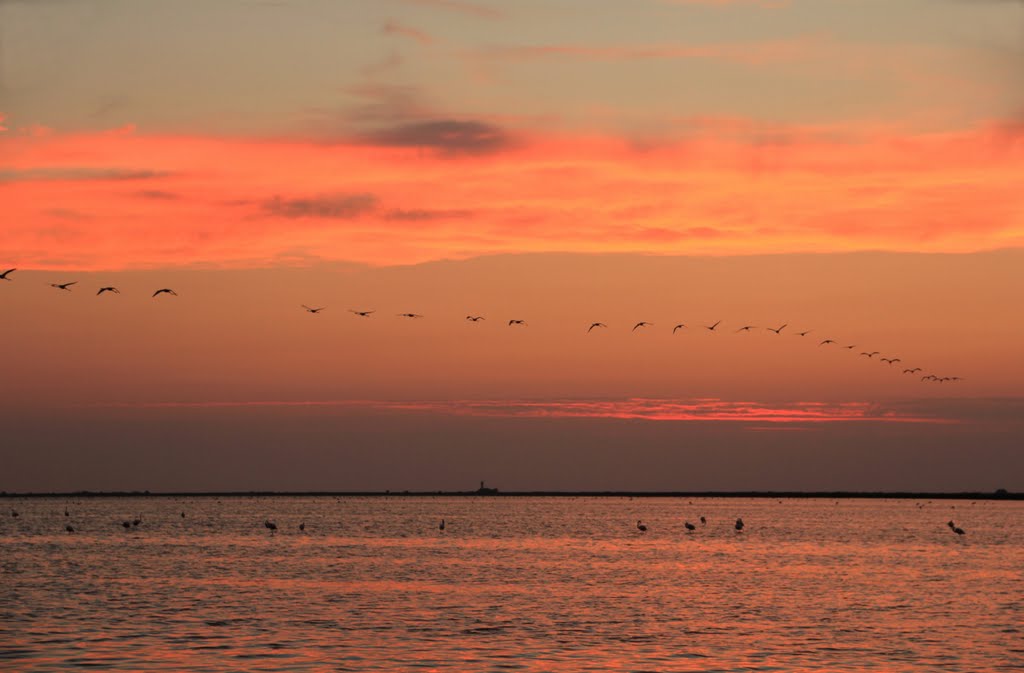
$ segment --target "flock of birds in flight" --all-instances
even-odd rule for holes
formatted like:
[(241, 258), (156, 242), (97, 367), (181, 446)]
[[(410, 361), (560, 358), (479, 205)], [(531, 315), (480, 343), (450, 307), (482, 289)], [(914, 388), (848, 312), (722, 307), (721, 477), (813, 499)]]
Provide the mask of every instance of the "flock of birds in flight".
[[(959, 382), (964, 379), (959, 376), (941, 376), (934, 374), (924, 374), (919, 377), (922, 382), (944, 383), (949, 382)], [(58, 290), (70, 292), (77, 281), (61, 283), (51, 283), (50, 286)], [(376, 310), (359, 310), (349, 309), (349, 312), (360, 318), (369, 318), (375, 314)], [(309, 314), (317, 315), (327, 309), (323, 306), (315, 307), (302, 304), (301, 308)], [(892, 366), (904, 362), (898, 357), (878, 357), (879, 362)], [(160, 288), (151, 295), (153, 299), (161, 295), (178, 296), (174, 290), (169, 288)], [(529, 327), (525, 319), (511, 319), (507, 321), (507, 327)], [(641, 321), (634, 324), (630, 332), (656, 326), (652, 322)], [(601, 322), (592, 322), (586, 330), (588, 334), (597, 329), (608, 329), (608, 324)], [(398, 314), (397, 317), (415, 320), (425, 318), (422, 314), (407, 312)], [(712, 324), (700, 326), (711, 333), (716, 333), (724, 321), (720, 320)], [(97, 296), (107, 293), (120, 294), (120, 290), (112, 286), (98, 288)], [(923, 370), (919, 367), (904, 367), (901, 372), (905, 375), (919, 375)], [(778, 327), (765, 327), (766, 331), (779, 335), (790, 325), (783, 324)], [(748, 333), (759, 328), (754, 325), (742, 325), (734, 333)], [(872, 359), (882, 354), (878, 351), (866, 350), (860, 352), (860, 356)], [(475, 323), (486, 320), (484, 316), (471, 314), (465, 317), (465, 321)], [(826, 338), (817, 343), (820, 348), (838, 344), (837, 340)], [(690, 329), (688, 324), (678, 323), (671, 328), (673, 336), (680, 330)], [(0, 280), (11, 281), (10, 274), (18, 269), (12, 268), (0, 273)], [(793, 333), (800, 337), (808, 337), (814, 330), (806, 330)], [(840, 345), (841, 349), (852, 351), (857, 348), (857, 344)]]
[[(132, 519), (123, 520), (120, 525), (126, 530), (137, 528), (142, 522), (141, 513)], [(276, 534), (278, 528), (277, 523), (266, 518), (262, 525), (272, 535)], [(959, 537), (965, 535), (965, 530), (955, 524), (951, 519), (947, 524), (950, 530)], [(733, 526), (734, 530), (739, 534), (746, 527), (742, 518), (737, 518)], [(639, 533), (644, 533), (648, 532), (648, 526), (641, 520), (636, 520), (636, 528)], [(697, 531), (697, 525), (685, 520), (684, 527), (688, 534)], [(446, 520), (442, 518), (438, 526), (438, 530), (443, 533), (446, 529)], [(71, 524), (65, 524), (65, 531), (69, 534), (77, 532)], [(707, 526), (706, 516), (701, 515), (699, 519), (701, 527)], [(304, 520), (297, 527), (300, 533), (304, 533), (306, 528)], [(14, 518), (18, 518), (21, 514), (13, 508), (10, 515)], [(70, 517), (70, 510), (65, 506), (64, 517)], [(181, 519), (187, 518), (183, 510), (180, 514)]]

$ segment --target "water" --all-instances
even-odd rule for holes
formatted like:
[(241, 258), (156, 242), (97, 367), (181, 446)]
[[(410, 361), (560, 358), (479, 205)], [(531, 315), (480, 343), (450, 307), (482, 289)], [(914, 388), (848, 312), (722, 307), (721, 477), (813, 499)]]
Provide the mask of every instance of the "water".
[[(1024, 536), (1020, 533), (1024, 502), (882, 501), (578, 498), (164, 498), (0, 499), (21, 516), (0, 515), (0, 671), (128, 670), (181, 671), (1011, 671), (1024, 667)], [(960, 539), (945, 525), (951, 517), (968, 532)], [(736, 515), (748, 524), (743, 534), (732, 530)], [(143, 523), (126, 531), (120, 522), (138, 517)], [(268, 517), (280, 527), (274, 536), (262, 524)], [(685, 519), (699, 525), (695, 534), (684, 531)], [(649, 525), (647, 534), (635, 529), (637, 518)]]

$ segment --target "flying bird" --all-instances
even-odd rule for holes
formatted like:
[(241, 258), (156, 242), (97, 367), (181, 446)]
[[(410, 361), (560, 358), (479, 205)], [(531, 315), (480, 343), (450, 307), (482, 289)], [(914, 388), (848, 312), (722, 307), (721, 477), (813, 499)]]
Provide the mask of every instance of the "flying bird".
[(642, 533), (647, 531), (648, 527), (639, 520), (637, 520), (636, 526), (638, 530)]
[(485, 318), (481, 316), (477, 316), (469, 315), (464, 318), (468, 321), (473, 322), (477, 322), (481, 320), (484, 320)]
[(18, 269), (15, 268), (5, 270), (3, 273), (0, 273), (0, 280), (12, 281), (13, 280), (7, 276)]
[(811, 333), (814, 330), (805, 330), (807, 331), (799, 332), (796, 334), (799, 336), (804, 337)]
[(527, 323), (523, 320), (517, 319), (513, 319), (508, 321), (508, 326), (512, 326), (516, 325), (521, 326), (527, 326)]
[(891, 367), (891, 365), (902, 361), (901, 360), (900, 358), (880, 358), (880, 361), (888, 363)]
[(787, 324), (783, 324), (783, 325), (776, 329), (777, 328), (769, 328), (771, 327), (765, 328), (769, 331), (776, 333), (777, 335), (780, 334), (783, 329), (789, 325)]
[(861, 352), (861, 354), (859, 355), (870, 357), (868, 358), (873, 358), (874, 356), (879, 354), (880, 352), (876, 351), (872, 351), (874, 352)]
[(422, 318), (423, 316), (419, 314), (409, 313), (404, 313), (402, 314), (398, 314), (399, 317), (402, 317), (414, 319)]
[(819, 343), (819, 347), (820, 346), (837, 343), (834, 340), (830, 339), (825, 339)]
[(108, 287), (103, 287), (98, 290), (97, 296), (101, 295), (106, 292), (112, 292), (110, 293), (120, 294), (120, 291), (116, 287), (110, 286)]
[(920, 367), (914, 367), (916, 368), (904, 369), (903, 372), (905, 374), (914, 374), (922, 370), (921, 369)]
[(169, 288), (164, 288), (156, 291), (151, 297), (154, 298), (161, 294), (168, 294), (174, 296), (178, 296), (176, 292)]
[(684, 324), (681, 323), (674, 326), (672, 331), (673, 335), (677, 330), (688, 327)]
[(607, 325), (603, 323), (599, 322), (595, 322), (590, 325), (587, 331), (587, 333), (588, 333), (595, 328), (607, 328)]
[(856, 344), (851, 344), (853, 345), (849, 345), (842, 347), (845, 349), (849, 350), (853, 350), (856, 346)]
[(63, 284), (55, 283), (50, 283), (51, 287), (58, 289), (67, 291), (71, 291), (71, 286), (77, 284), (77, 281), (71, 281), (73, 282), (61, 283)]
[(705, 330), (706, 329), (710, 331), (715, 331), (715, 329), (719, 326), (722, 321), (720, 320), (711, 325), (712, 326), (705, 326)]
[(750, 325), (746, 325), (735, 331), (738, 333), (739, 332), (749, 331), (755, 328), (757, 326)]
[(375, 310), (365, 311), (350, 310), (348, 311), (360, 317), (368, 317), (375, 312)]
[(635, 331), (637, 329), (641, 327), (649, 326), (653, 326), (653, 323), (648, 322), (644, 321), (642, 321), (635, 324), (631, 331)]
[(307, 312), (311, 314), (317, 314), (327, 307), (319, 307), (315, 308), (304, 305), (300, 306)]

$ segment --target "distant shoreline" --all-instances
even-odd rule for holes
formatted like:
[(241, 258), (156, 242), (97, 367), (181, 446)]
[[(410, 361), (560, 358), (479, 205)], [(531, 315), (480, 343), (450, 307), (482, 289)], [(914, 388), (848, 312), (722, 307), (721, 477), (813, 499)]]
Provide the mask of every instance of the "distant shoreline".
[(406, 497), (414, 498), (435, 497), (519, 498), (526, 497), (576, 498), (580, 497), (597, 498), (740, 498), (839, 499), (879, 499), (1008, 500), (1013, 501), (1024, 500), (1024, 493), (1004, 492), (954, 492), (794, 491), (514, 491), (491, 493), (481, 493), (477, 491), (222, 491), (196, 492), (102, 491), (79, 491), (75, 492), (0, 492), (0, 498), (56, 498), (185, 497)]

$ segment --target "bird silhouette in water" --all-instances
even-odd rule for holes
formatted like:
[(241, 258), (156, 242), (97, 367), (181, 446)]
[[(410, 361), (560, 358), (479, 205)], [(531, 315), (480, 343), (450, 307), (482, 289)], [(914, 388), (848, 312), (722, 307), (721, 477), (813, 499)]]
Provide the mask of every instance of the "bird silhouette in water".
[(526, 320), (513, 319), (508, 321), (508, 326), (527, 326)]
[(302, 521), (298, 527), (301, 533), (305, 531), (305, 523), (303, 522)]
[(706, 518), (703, 516), (701, 516), (699, 520), (700, 520), (701, 525), (703, 526), (707, 524)]
[(636, 527), (641, 533), (647, 532), (648, 528), (645, 524), (643, 524), (641, 520), (637, 520)]
[(916, 368), (912, 368), (904, 369), (903, 372), (905, 374), (914, 374), (921, 371), (921, 367), (914, 367)]
[(301, 305), (302, 308), (307, 312), (311, 314), (317, 314), (324, 310), (327, 307), (310, 307), (306, 305)]
[(446, 527), (446, 523), (444, 519), (442, 519), (439, 525), (439, 529), (440, 531), (444, 531)]
[(141, 520), (141, 515), (138, 515), (132, 522), (132, 526), (136, 527), (141, 523), (142, 519)]
[(743, 518), (737, 518), (737, 519), (734, 526), (735, 530), (738, 532), (742, 531), (745, 525), (742, 519)]
[(402, 317), (406, 318), (415, 319), (423, 318), (423, 315), (412, 313), (401, 313), (403, 314), (398, 314), (398, 317)]
[(631, 331), (635, 331), (639, 328), (649, 326), (653, 326), (653, 323), (648, 322), (644, 321), (642, 321), (635, 324)]
[(737, 333), (742, 332), (748, 332), (756, 327), (757, 326), (750, 325), (746, 325), (736, 330)]
[(778, 328), (773, 328), (769, 327), (765, 328), (769, 331), (773, 332), (778, 335), (780, 335), (782, 330), (787, 326), (788, 326), (788, 324), (784, 324)]
[(67, 291), (71, 291), (71, 286), (77, 284), (77, 281), (71, 281), (73, 282), (61, 283), (51, 283), (50, 286), (54, 288)]
[(696, 530), (696, 526), (688, 521), (683, 524), (688, 532), (692, 532)]
[(676, 330), (683, 329), (687, 327), (685, 324), (680, 323), (680, 324), (675, 325), (672, 330), (672, 334), (675, 334)]
[(16, 268), (6, 269), (3, 273), (0, 273), (0, 280), (12, 281), (13, 279), (10, 278), (9, 275), (10, 274), (17, 270)]
[(106, 292), (108, 292), (116, 294), (120, 294), (120, 292), (117, 288), (112, 286), (104, 287), (98, 289), (97, 296), (101, 295)]
[(167, 294), (173, 296), (178, 296), (176, 292), (169, 288), (163, 288), (158, 290), (153, 293), (152, 298), (156, 298), (158, 296), (162, 294)]
[(607, 325), (603, 323), (599, 322), (593, 322), (589, 327), (586, 333), (590, 333), (593, 329), (598, 328), (607, 328)]
[(12, 518), (17, 518), (20, 516), (18, 512), (12, 508), (11, 513)]
[(185, 513), (183, 510), (180, 515), (180, 516), (183, 520), (185, 517)]
[(66, 517), (70, 516), (69, 511), (67, 507), (65, 507), (64, 514), (65, 518)]
[(65, 529), (67, 533), (74, 533), (75, 529), (69, 524), (65, 526)]
[(482, 316), (467, 315), (465, 319), (468, 321), (473, 322), (477, 322), (486, 319)]
[(824, 339), (826, 340), (822, 340), (819, 344), (819, 346), (827, 345), (836, 343), (834, 340), (830, 339)]
[(272, 522), (268, 519), (269, 520), (265, 520), (264, 525), (270, 532), (272, 535), (276, 533), (277, 529), (276, 523)]
[(705, 326), (706, 330), (714, 332), (719, 325), (720, 325), (722, 321), (720, 320), (709, 326)]
[(800, 336), (801, 337), (805, 337), (813, 331), (814, 330), (807, 330), (805, 331), (796, 333), (796, 335)]
[(869, 358), (873, 358), (874, 356), (879, 354), (881, 352), (875, 351), (871, 351), (873, 352), (861, 352), (860, 354), (861, 356), (865, 356)]
[(374, 310), (365, 311), (351, 310), (348, 311), (360, 317), (368, 317), (376, 311)]
[(121, 524), (125, 530), (126, 530), (130, 529), (131, 525), (130, 521), (125, 520)]
[(947, 524), (948, 526), (956, 535), (961, 536), (965, 535), (965, 531), (961, 528), (955, 525), (951, 519)]

